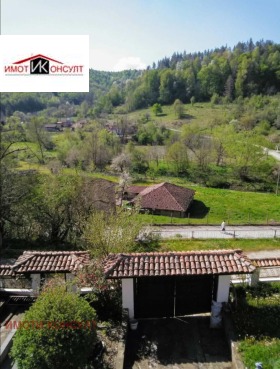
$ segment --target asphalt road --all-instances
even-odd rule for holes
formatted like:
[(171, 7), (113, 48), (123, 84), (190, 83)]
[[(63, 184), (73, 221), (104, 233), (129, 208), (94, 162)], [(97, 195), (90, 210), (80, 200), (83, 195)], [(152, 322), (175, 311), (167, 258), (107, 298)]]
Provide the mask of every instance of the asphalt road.
[(159, 234), (162, 239), (229, 239), (236, 238), (253, 239), (280, 238), (280, 226), (226, 226), (226, 231), (221, 231), (221, 226), (162, 226), (158, 227), (154, 227), (154, 233)]

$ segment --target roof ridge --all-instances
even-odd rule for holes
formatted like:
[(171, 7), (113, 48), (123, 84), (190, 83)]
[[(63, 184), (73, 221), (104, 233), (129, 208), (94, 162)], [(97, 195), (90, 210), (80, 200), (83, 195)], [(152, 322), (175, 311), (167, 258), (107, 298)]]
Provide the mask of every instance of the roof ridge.
[[(185, 211), (181, 205), (179, 202), (178, 204), (178, 202), (174, 196), (167, 187), (164, 187), (173, 199), (174, 201), (175, 199), (175, 201), (179, 207), (182, 211)], [(164, 182), (164, 184), (168, 184), (168, 182)], [(179, 187), (178, 185), (177, 187)]]
[[(124, 259), (122, 258), (127, 256), (125, 255), (121, 253), (122, 254), (109, 254), (108, 257), (116, 256), (116, 259), (114, 263), (106, 270), (104, 270), (104, 273), (106, 277), (108, 277), (113, 269), (118, 266), (118, 264), (122, 261), (120, 260)], [(105, 260), (105, 265), (106, 263), (106, 258)]]
[(140, 192), (139, 195), (143, 194), (141, 193), (145, 191), (147, 192), (144, 194), (147, 194), (153, 191), (153, 190), (163, 186), (166, 182), (161, 182), (161, 183), (150, 185), (152, 186), (146, 186), (146, 188), (142, 189), (144, 190)]
[(241, 254), (245, 256), (245, 255), (241, 249), (214, 249), (210, 250), (200, 250), (180, 251), (165, 251), (161, 252), (161, 251), (157, 252), (157, 251), (148, 252), (144, 252), (124, 253), (118, 253), (114, 254), (114, 253), (109, 254), (109, 256), (119, 256), (126, 257), (143, 256), (147, 255), (148, 256), (169, 255), (176, 254), (180, 255), (189, 254), (213, 254), (222, 253), (220, 254), (229, 253), (236, 253)]
[(13, 266), (12, 264), (12, 269), (16, 269), (19, 266), (23, 264), (27, 261), (33, 258), (34, 256), (34, 254), (32, 254), (25, 258), (23, 258), (24, 254), (28, 254), (29, 253), (28, 251), (24, 251), (24, 253), (20, 256), (18, 257), (21, 258), (22, 256), (23, 260), (20, 260), (18, 263), (17, 260)]
[(78, 251), (72, 250), (68, 250), (70, 251), (64, 250), (41, 250), (43, 251), (37, 250), (26, 250), (28, 251), (24, 251), (24, 253), (20, 256), (23, 256), (25, 252), (26, 253), (30, 254), (35, 255), (52, 254), (50, 253), (59, 254), (82, 254), (89, 253), (89, 251), (85, 251), (77, 250)]

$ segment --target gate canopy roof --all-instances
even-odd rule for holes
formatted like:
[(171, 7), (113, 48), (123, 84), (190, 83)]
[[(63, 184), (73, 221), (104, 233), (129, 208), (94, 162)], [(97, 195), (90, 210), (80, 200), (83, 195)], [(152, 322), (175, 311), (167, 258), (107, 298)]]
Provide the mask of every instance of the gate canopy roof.
[(107, 278), (126, 278), (176, 276), (214, 275), (225, 274), (246, 274), (251, 273), (256, 269), (250, 260), (243, 254), (241, 250), (223, 250), (201, 251), (177, 252), (164, 252), (142, 253), (120, 254), (110, 254), (105, 261), (105, 274)]
[[(88, 264), (90, 257), (88, 251), (24, 251), (22, 255), (16, 260), (15, 264), (10, 266), (10, 273), (38, 273), (47, 272), (51, 273), (60, 272), (75, 272), (79, 270), (84, 266)], [(0, 267), (0, 274), (2, 269)]]

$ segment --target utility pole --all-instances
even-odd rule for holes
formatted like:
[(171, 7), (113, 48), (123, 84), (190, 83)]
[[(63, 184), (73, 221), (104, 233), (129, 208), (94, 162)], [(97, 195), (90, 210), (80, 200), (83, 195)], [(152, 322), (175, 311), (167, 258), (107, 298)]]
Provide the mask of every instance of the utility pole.
[(276, 196), (278, 196), (279, 183), (280, 177), (280, 167), (278, 167), (277, 179), (276, 190)]

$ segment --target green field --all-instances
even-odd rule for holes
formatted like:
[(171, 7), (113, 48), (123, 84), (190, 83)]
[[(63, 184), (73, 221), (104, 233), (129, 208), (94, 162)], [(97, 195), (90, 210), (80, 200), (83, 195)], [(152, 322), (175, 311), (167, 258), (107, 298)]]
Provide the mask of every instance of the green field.
[[(208, 188), (189, 184), (182, 180), (175, 180), (170, 182), (196, 190), (193, 204), (191, 208), (189, 217), (184, 218), (180, 218), (142, 214), (141, 217), (145, 222), (155, 224), (207, 224), (220, 224), (223, 219), (230, 225), (245, 224), (274, 224), (280, 222), (280, 197), (272, 193), (243, 192), (238, 191)], [(147, 183), (137, 183), (140, 184), (147, 185)], [(164, 180), (169, 180), (165, 178)]]
[(185, 114), (183, 118), (178, 119), (174, 111), (174, 107), (172, 105), (168, 106), (168, 105), (163, 106), (163, 113), (157, 116), (153, 113), (151, 108), (141, 109), (127, 114), (127, 118), (132, 121), (137, 120), (149, 113), (150, 116), (150, 120), (160, 123), (164, 124), (170, 128), (180, 128), (182, 124), (189, 123), (196, 123), (202, 126), (206, 126), (218, 121), (225, 122), (230, 121), (232, 118), (231, 110), (234, 108), (234, 104), (224, 105), (216, 105), (214, 106), (210, 103), (195, 103), (194, 105), (188, 104), (184, 104)]

